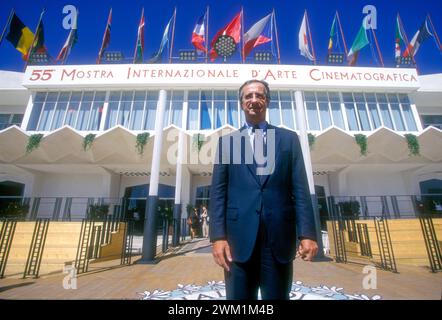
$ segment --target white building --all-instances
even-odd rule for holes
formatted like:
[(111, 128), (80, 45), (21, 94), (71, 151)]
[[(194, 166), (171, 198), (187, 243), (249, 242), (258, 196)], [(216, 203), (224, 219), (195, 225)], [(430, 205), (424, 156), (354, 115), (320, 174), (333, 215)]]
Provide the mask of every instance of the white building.
[[(272, 97), (267, 116), (270, 123), (296, 131), (300, 134), (309, 173), (316, 190), (321, 216), (326, 217), (333, 202), (358, 201), (361, 216), (414, 216), (419, 199), (431, 210), (442, 213), (442, 74), (418, 76), (414, 69), (334, 67), (329, 66), (201, 64), (111, 65), (29, 66), (25, 73), (0, 71), (0, 196), (4, 199), (14, 196), (25, 197), (30, 206), (29, 218), (46, 217), (77, 220), (85, 216), (88, 204), (103, 202), (111, 205), (110, 213), (125, 214), (128, 209), (143, 214), (151, 172), (159, 91), (163, 89), (168, 91), (161, 154), (159, 198), (182, 205), (182, 217), (186, 215), (186, 205), (204, 203), (208, 200), (213, 158), (212, 148), (220, 131), (238, 129), (244, 122), (236, 91), (243, 82), (252, 78), (263, 79), (270, 83)], [(405, 134), (417, 136), (419, 155), (411, 155)], [(142, 154), (136, 148), (137, 134), (148, 132), (150, 136)], [(367, 154), (362, 155), (354, 134), (364, 134), (367, 138)], [(44, 134), (37, 148), (30, 152), (26, 151), (31, 135)], [(84, 138), (91, 133), (96, 135), (91, 145), (83, 148)], [(309, 150), (304, 128), (316, 138)], [(183, 153), (183, 165), (175, 163), (179, 148)], [(198, 136), (205, 140), (199, 153), (196, 147)]]

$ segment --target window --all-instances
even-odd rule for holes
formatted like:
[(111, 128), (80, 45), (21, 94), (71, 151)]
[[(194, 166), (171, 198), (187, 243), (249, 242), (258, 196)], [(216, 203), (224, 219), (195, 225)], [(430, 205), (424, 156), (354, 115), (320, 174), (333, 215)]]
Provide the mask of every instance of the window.
[(442, 130), (442, 115), (421, 115), (422, 123), (423, 127), (425, 128), (429, 126), (432, 126), (438, 128)]
[(117, 124), (121, 125), (124, 127), (128, 128), (129, 123), (132, 104), (133, 100), (133, 96), (134, 92), (132, 91), (123, 91), (122, 94), (119, 110)]
[(236, 128), (239, 128), (238, 119), (238, 115), (239, 103), (237, 93), (236, 91), (227, 91), (227, 123), (231, 125)]
[(182, 115), (183, 105), (184, 95), (184, 91), (174, 91), (172, 92), (171, 111), (171, 123), (180, 128), (182, 127)]
[(189, 91), (188, 94), (188, 110), (187, 129), (190, 130), (198, 130), (198, 123), (199, 123), (198, 119), (199, 111), (198, 113), (199, 97), (199, 91)]
[(2, 130), (6, 128), (14, 125), (19, 126), (21, 126), (21, 123), (23, 118), (23, 114), (0, 114), (0, 130)]
[[(405, 94), (399, 94), (399, 99), (404, 117), (405, 121), (408, 131), (417, 131), (416, 121), (415, 121), (411, 108), (408, 96)], [(441, 128), (442, 130), (442, 127), (438, 127)]]
[(358, 131), (359, 129), (354, 102), (353, 96), (352, 93), (344, 93), (342, 94), (348, 122), (349, 130), (354, 131)]
[(67, 110), (65, 120), (65, 124), (70, 126), (75, 129), (76, 118), (77, 120), (78, 111), (82, 95), (82, 92), (72, 92), (70, 99), (67, 106)]
[(272, 125), (279, 126), (281, 123), (280, 113), (278, 92), (274, 90), (274, 91), (271, 92), (271, 100), (268, 107), (269, 117), (269, 121)]
[(129, 129), (134, 130), (142, 130), (142, 126), (143, 118), (144, 108), (146, 97), (146, 92), (144, 91), (135, 91), (134, 98), (134, 100), (132, 110), (132, 116), (131, 116)]
[(374, 93), (366, 93), (365, 96), (369, 112), (370, 117), (373, 127), (373, 129), (378, 129), (381, 125), (381, 123), (377, 106), (376, 102), (376, 98)]
[(394, 130), (388, 106), (387, 101), (386, 95), (381, 93), (376, 93), (376, 96), (381, 114), (382, 119), (385, 127), (387, 127)]
[(159, 94), (159, 91), (147, 91), (146, 98), (145, 114), (144, 125), (144, 130), (154, 130), (155, 128), (156, 113)]
[(101, 92), (96, 92), (95, 95), (93, 102), (89, 121), (88, 126), (88, 130), (94, 131), (99, 130), (103, 111), (106, 93), (103, 91), (99, 91)]
[(292, 102), (291, 95), (289, 91), (280, 91), (281, 115), (282, 113), (282, 123), (289, 128), (294, 129), (295, 129), (294, 114), (292, 106)]
[(328, 101), (328, 97), (326, 92), (317, 92), (317, 97), (319, 110), (320, 118), (322, 126), (322, 130), (326, 129), (332, 125), (330, 114)]
[(367, 111), (365, 103), (365, 101), (363, 93), (353, 93), (359, 118), (360, 123), (360, 127), (362, 131), (370, 131), (371, 129)]
[(201, 91), (201, 100), (200, 121), (200, 129), (202, 130), (207, 129), (211, 129), (212, 127), (212, 91), (210, 91), (204, 90), (206, 91)]
[(311, 130), (320, 130), (320, 126), (319, 121), (316, 105), (316, 100), (315, 93), (313, 92), (304, 92), (304, 97), (307, 116), (308, 124), (308, 129)]
[(345, 129), (342, 111), (341, 110), (341, 105), (340, 101), (339, 94), (334, 92), (329, 92), (329, 97), (333, 120), (334, 125), (342, 129)]
[(397, 94), (388, 94), (388, 99), (390, 103), (390, 107), (392, 112), (393, 117), (396, 128), (396, 130), (401, 131), (405, 131), (405, 128), (401, 113), (401, 111), (399, 105), (399, 101), (396, 95)]
[(70, 96), (70, 92), (61, 92), (58, 98), (57, 106), (56, 107), (53, 122), (52, 120), (51, 130), (54, 130), (58, 128), (62, 127), (64, 118), (66, 113), (66, 110)]
[(110, 95), (108, 109), (108, 118), (106, 126), (106, 130), (107, 129), (111, 128), (117, 125), (117, 120), (119, 105), (121, 97), (121, 91), (116, 91), (118, 92), (111, 92)]
[(223, 126), (225, 123), (225, 91), (214, 91), (214, 118), (215, 128), (219, 128)]

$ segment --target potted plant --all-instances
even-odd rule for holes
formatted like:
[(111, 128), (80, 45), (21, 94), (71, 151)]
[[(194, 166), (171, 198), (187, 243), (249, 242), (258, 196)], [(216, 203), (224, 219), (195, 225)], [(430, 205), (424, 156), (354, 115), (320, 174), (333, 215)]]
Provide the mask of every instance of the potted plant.
[(341, 214), (342, 217), (354, 218), (357, 219), (360, 213), (360, 205), (358, 201), (342, 201), (337, 204), (339, 207)]
[(88, 217), (89, 219), (98, 220), (103, 220), (107, 215), (109, 211), (109, 205), (103, 204), (91, 204), (89, 207)]
[(0, 216), (3, 218), (13, 219), (17, 220), (24, 219), (29, 209), (29, 205), (16, 201), (12, 201), (7, 204), (7, 206), (0, 212)]

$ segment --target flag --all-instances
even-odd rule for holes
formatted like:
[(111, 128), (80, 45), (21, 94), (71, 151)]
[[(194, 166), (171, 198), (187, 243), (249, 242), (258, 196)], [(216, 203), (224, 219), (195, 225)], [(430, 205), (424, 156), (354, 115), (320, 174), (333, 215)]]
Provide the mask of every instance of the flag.
[(144, 28), (145, 24), (144, 19), (144, 8), (143, 8), (141, 17), (138, 28), (136, 46), (135, 45), (134, 59), (133, 63), (142, 63), (143, 61), (144, 47)]
[(23, 23), (18, 17), (14, 12), (9, 25), (9, 31), (6, 38), (18, 51), (22, 53), (23, 59), (26, 60), (27, 54), (31, 48), (34, 37), (34, 33), (25, 25)]
[(405, 33), (399, 19), (399, 15), (398, 14), (396, 20), (395, 39), (395, 55), (396, 61), (401, 55), (401, 46), (404, 42), (405, 37)]
[(78, 14), (77, 14), (72, 22), (72, 26), (64, 45), (58, 55), (56, 59), (56, 62), (60, 60), (64, 63), (70, 53), (71, 50), (74, 45), (77, 41), (78, 40), (77, 35), (77, 20)]
[(196, 24), (192, 33), (192, 37), (191, 42), (199, 52), (207, 53), (207, 50), (204, 44), (206, 40), (205, 37), (205, 24), (206, 14), (204, 14), (198, 19), (197, 24)]
[(231, 36), (234, 40), (235, 43), (238, 44), (240, 40), (241, 28), (241, 19), (242, 11), (236, 15), (231, 22), (230, 22), (223, 28), (218, 31), (214, 37), (211, 42), (210, 59), (212, 61), (214, 61), (218, 56), (214, 48), (216, 42), (220, 36), (225, 35)]
[(332, 52), (333, 46), (333, 38), (335, 37), (336, 31), (335, 32), (336, 26), (336, 13), (335, 15), (330, 32), (330, 35), (328, 47), (328, 53), (330, 54)]
[(156, 63), (160, 61), (165, 45), (169, 42), (169, 32), (171, 23), (174, 17), (175, 16), (172, 16), (165, 28), (162, 39), (160, 45), (159, 49), (155, 55), (149, 60), (149, 63)]
[(101, 60), (105, 50), (109, 45), (110, 44), (111, 32), (111, 31), (112, 9), (111, 7), (107, 22), (105, 30), (103, 37), (102, 44), (99, 52), (98, 55), (96, 63), (99, 64), (101, 63)]
[(347, 58), (349, 62), (350, 65), (355, 65), (359, 54), (359, 51), (366, 46), (369, 42), (366, 31), (365, 24), (365, 20), (366, 18), (363, 19), (362, 25), (353, 43), (349, 52), (348, 53)]
[(263, 34), (264, 29), (267, 25), (273, 14), (270, 14), (260, 20), (251, 27), (244, 35), (244, 57), (247, 57), (253, 49), (259, 45), (272, 41), (270, 34), (269, 36), (268, 31), (266, 35)]
[(433, 36), (430, 32), (427, 23), (427, 19), (425, 19), (425, 20), (419, 29), (413, 37), (403, 55), (405, 57), (412, 56), (413, 58), (416, 54), (421, 44), (431, 36)]
[[(47, 55), (47, 49), (44, 43), (45, 42), (44, 35), (44, 28), (43, 21), (40, 17), (40, 21), (37, 27), (36, 34), (35, 32), (35, 37), (31, 46), (31, 47), (28, 52), (25, 56), (25, 60), (27, 60), (35, 53), (46, 53)], [(45, 11), (43, 11), (41, 15), (41, 17), (42, 17)]]
[(306, 13), (305, 13), (302, 21), (298, 36), (298, 44), (300, 52), (301, 55), (305, 57), (311, 61), (314, 61), (314, 58), (310, 52), (308, 42), (307, 30)]

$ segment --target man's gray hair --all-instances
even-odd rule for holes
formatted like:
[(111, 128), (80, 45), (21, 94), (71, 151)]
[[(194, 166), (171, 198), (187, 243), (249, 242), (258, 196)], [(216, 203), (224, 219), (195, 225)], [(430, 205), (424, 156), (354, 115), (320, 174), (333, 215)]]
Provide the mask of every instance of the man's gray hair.
[(264, 86), (265, 90), (265, 94), (267, 102), (268, 104), (270, 101), (270, 89), (268, 83), (265, 81), (264, 80), (252, 79), (253, 80), (249, 80), (243, 83), (239, 89), (239, 99), (240, 105), (242, 104), (243, 92), (242, 92), (244, 87), (250, 84), (255, 83), (260, 83)]

